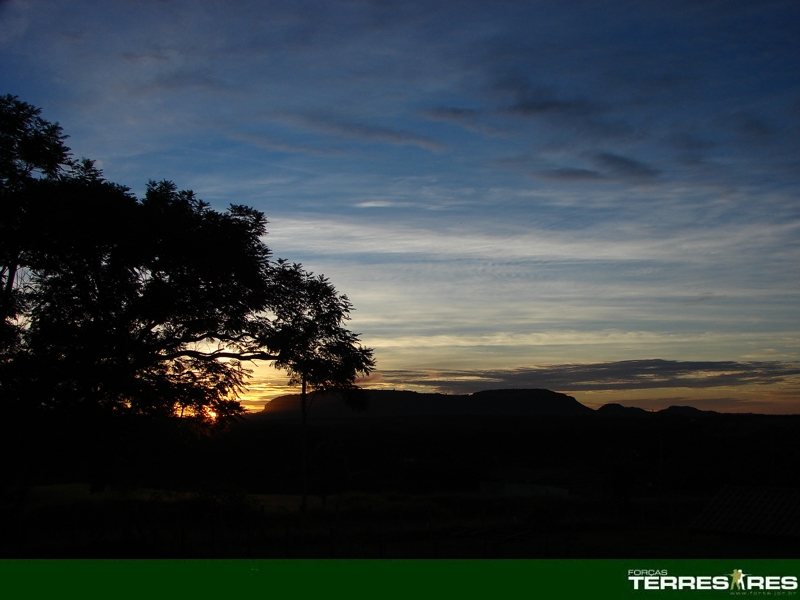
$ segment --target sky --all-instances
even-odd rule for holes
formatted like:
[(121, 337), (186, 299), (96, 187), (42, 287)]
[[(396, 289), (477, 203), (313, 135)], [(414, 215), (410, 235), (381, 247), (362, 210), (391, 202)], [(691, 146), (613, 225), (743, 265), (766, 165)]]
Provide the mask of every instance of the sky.
[[(792, 1), (452, 1), (81, 1), (7, 0), (0, 3), (0, 90), (41, 108), (43, 118), (61, 123), (74, 154), (93, 159), (109, 179), (142, 194), (148, 180), (171, 180), (222, 210), (232, 203), (254, 205), (271, 221), (266, 241), (275, 254), (326, 275), (356, 306), (349, 325), (375, 353), (378, 370), (363, 384), (373, 387), (461, 393), (500, 388), (539, 387), (564, 391), (592, 408), (610, 402), (653, 409), (682, 404), (729, 412), (800, 413), (800, 3)], [(245, 404), (253, 410), (285, 390), (285, 380), (270, 367), (257, 367)]]

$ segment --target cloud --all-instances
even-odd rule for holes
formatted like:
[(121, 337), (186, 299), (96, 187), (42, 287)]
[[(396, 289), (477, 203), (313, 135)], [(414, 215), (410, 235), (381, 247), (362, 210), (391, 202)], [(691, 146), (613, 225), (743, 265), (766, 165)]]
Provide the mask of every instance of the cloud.
[(667, 140), (679, 150), (685, 152), (700, 152), (710, 150), (719, 145), (716, 142), (703, 138), (691, 132), (678, 130), (667, 137)]
[[(643, 162), (610, 152), (602, 152), (591, 154), (576, 149), (564, 148), (553, 151), (542, 151), (538, 155), (529, 153), (493, 161), (493, 164), (511, 167), (531, 175), (536, 178), (559, 183), (587, 183), (612, 182), (633, 183), (652, 182), (660, 175), (661, 171)], [(588, 168), (584, 166), (561, 166), (555, 163), (567, 161), (580, 164), (588, 161), (596, 168)], [(554, 159), (547, 156), (554, 155)]]
[[(560, 166), (551, 164), (563, 160), (558, 158), (554, 161), (546, 159), (546, 152), (539, 157), (528, 155), (507, 158), (495, 161), (494, 164), (511, 167), (524, 172), (535, 178), (556, 183), (596, 183), (609, 182), (631, 184), (652, 183), (660, 175), (661, 171), (645, 163), (621, 155), (608, 152), (602, 152), (588, 156), (589, 160), (596, 168), (588, 168), (580, 166)], [(580, 163), (586, 161), (586, 154), (578, 153), (574, 156), (568, 156), (567, 161)], [(560, 154), (570, 154), (570, 152), (563, 152)]]
[[(608, 94), (592, 89), (592, 98), (578, 90), (570, 87), (560, 90), (536, 82), (536, 75), (529, 76), (516, 74), (489, 80), (486, 91), (488, 97), (495, 97), (495, 105), (489, 112), (494, 115), (534, 121), (547, 126), (552, 134), (557, 134), (565, 144), (574, 144), (580, 139), (598, 139), (631, 138), (639, 134), (630, 121), (630, 116), (621, 111), (622, 101), (610, 102)], [(530, 59), (537, 60), (537, 56)]]
[(439, 108), (428, 111), (425, 113), (427, 117), (433, 120), (468, 121), (472, 121), (482, 114), (482, 110), (453, 107), (447, 108)]
[(595, 182), (606, 178), (600, 172), (587, 169), (577, 168), (563, 167), (555, 169), (540, 171), (535, 174), (540, 178), (558, 181), (581, 182)]
[(732, 116), (731, 120), (731, 124), (735, 131), (746, 137), (761, 140), (771, 136), (777, 131), (772, 127), (762, 118), (750, 112), (740, 112)]
[(725, 387), (763, 386), (796, 381), (800, 374), (800, 363), (793, 362), (679, 361), (650, 359), (588, 364), (565, 364), (528, 368), (460, 371), (456, 370), (440, 371), (407, 370), (381, 371), (383, 384), (406, 384), (431, 388), (448, 393), (469, 393), (490, 388), (543, 388), (566, 392), (616, 390), (641, 390), (661, 388), (682, 388), (699, 389)]
[(594, 156), (594, 162), (600, 166), (608, 170), (609, 175), (623, 179), (633, 179), (637, 180), (650, 179), (657, 177), (660, 173), (660, 171), (642, 162), (627, 157), (612, 153), (606, 152), (601, 152)]
[(504, 227), (492, 232), (486, 225), (441, 227), (439, 223), (429, 223), (430, 227), (415, 226), (409, 221), (405, 224), (373, 222), (367, 221), (356, 223), (349, 219), (331, 219), (284, 217), (273, 215), (275, 224), (270, 239), (286, 248), (318, 253), (324, 256), (333, 253), (383, 255), (401, 254), (445, 258), (474, 258), (499, 257), (505, 260), (534, 259), (538, 260), (635, 261), (683, 262), (704, 265), (741, 264), (741, 252), (759, 254), (781, 250), (787, 260), (794, 260), (798, 248), (790, 246), (800, 230), (800, 220), (776, 224), (745, 223), (721, 229), (694, 228), (690, 229), (654, 230), (638, 222), (621, 222), (582, 228), (579, 235), (572, 231), (551, 230), (544, 227)]
[(234, 133), (227, 136), (233, 139), (243, 141), (259, 147), (282, 152), (293, 153), (300, 153), (319, 156), (331, 156), (343, 153), (340, 149), (334, 148), (292, 143), (278, 140), (269, 135), (261, 133)]
[(541, 92), (535, 94), (527, 95), (508, 107), (507, 111), (512, 114), (522, 116), (538, 116), (551, 114), (569, 116), (584, 116), (598, 112), (598, 106), (584, 99), (571, 99), (567, 100), (558, 98), (546, 93)]
[(178, 70), (158, 75), (142, 85), (135, 91), (139, 93), (149, 93), (155, 91), (168, 91), (201, 90), (209, 92), (227, 92), (239, 89), (237, 86), (212, 75), (205, 69), (200, 68), (196, 69)]
[(485, 122), (485, 118), (493, 116), (489, 112), (477, 109), (454, 107), (445, 107), (429, 110), (424, 113), (425, 118), (434, 121), (439, 121), (452, 123), (465, 129), (483, 134), (489, 136), (501, 136), (509, 134), (508, 130), (500, 128), (494, 125)]
[(27, 3), (21, 0), (12, 0), (8, 1), (0, 2), (0, 43), (8, 43), (18, 39), (24, 35), (30, 24), (29, 12), (32, 7)]
[(286, 114), (277, 116), (275, 120), (291, 123), (318, 132), (337, 135), (346, 139), (352, 139), (369, 143), (384, 143), (396, 145), (410, 145), (434, 152), (440, 152), (446, 149), (445, 145), (426, 136), (414, 133), (409, 131), (349, 122), (343, 122), (334, 118), (304, 114)]
[(125, 52), (121, 52), (120, 57), (129, 64), (139, 65), (151, 63), (162, 63), (169, 62), (170, 58), (166, 54), (151, 52), (153, 53)]
[(359, 208), (407, 208), (413, 206), (411, 203), (386, 200), (370, 200), (356, 203), (352, 206)]
[(682, 302), (682, 304), (686, 306), (690, 306), (700, 304), (708, 300), (718, 297), (718, 294), (711, 292), (707, 292), (702, 294), (695, 298)]

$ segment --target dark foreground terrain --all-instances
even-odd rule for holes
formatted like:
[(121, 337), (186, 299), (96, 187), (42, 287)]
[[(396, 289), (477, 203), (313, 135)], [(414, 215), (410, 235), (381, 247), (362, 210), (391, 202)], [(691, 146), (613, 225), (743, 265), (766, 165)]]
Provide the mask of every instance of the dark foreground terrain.
[[(800, 556), (797, 509), (793, 517), (779, 504), (793, 503), (800, 485), (800, 417), (693, 413), (631, 414), (613, 411), (568, 415), (510, 416), (400, 416), (312, 419), (309, 428), (309, 509), (300, 513), (300, 423), (289, 419), (249, 418), (217, 436), (201, 436), (178, 421), (93, 423), (55, 421), (4, 425), (4, 483), (0, 516), (0, 557), (320, 557), (489, 557), (666, 557), (767, 558)], [(744, 502), (745, 493), (755, 492), (756, 502)]]

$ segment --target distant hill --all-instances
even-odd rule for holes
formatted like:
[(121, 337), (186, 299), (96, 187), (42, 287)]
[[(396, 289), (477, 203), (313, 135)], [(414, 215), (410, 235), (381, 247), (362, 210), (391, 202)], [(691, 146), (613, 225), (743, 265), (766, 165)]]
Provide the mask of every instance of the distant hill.
[[(451, 395), (391, 390), (369, 390), (369, 409), (360, 413), (349, 408), (334, 395), (318, 394), (313, 403), (311, 413), (312, 418), (352, 418), (365, 417), (457, 415), (490, 416), (582, 415), (595, 414), (593, 410), (581, 404), (571, 396), (543, 389), (508, 389), (483, 391), (467, 395)], [(275, 398), (265, 406), (264, 410), (251, 416), (257, 418), (300, 418), (300, 394), (294, 394)]]
[(623, 406), (617, 403), (611, 403), (602, 406), (597, 409), (596, 413), (606, 416), (646, 416), (652, 414), (644, 409), (636, 407), (629, 407)]
[(658, 414), (676, 416), (688, 416), (690, 417), (715, 415), (719, 414), (718, 412), (698, 409), (694, 407), (684, 405), (680, 406), (674, 405), (659, 411)]
[(601, 406), (596, 410), (597, 414), (608, 416), (652, 416), (657, 415), (671, 417), (688, 417), (709, 416), (720, 415), (715, 411), (703, 410), (690, 406), (680, 406), (674, 405), (667, 408), (652, 412), (638, 407), (627, 407), (616, 403), (612, 403)]

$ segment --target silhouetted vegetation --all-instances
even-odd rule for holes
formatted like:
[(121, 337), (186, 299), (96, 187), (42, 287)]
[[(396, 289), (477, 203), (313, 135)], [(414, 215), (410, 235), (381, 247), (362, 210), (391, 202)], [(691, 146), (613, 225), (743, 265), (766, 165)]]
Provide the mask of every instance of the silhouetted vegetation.
[(0, 386), (4, 411), (18, 414), (46, 411), (92, 414), (99, 411), (136, 415), (193, 418), (201, 423), (224, 423), (244, 412), (236, 398), (249, 374), (246, 361), (269, 360), (317, 387), (353, 388), (356, 375), (372, 369), (371, 350), (361, 347), (357, 336), (343, 327), (352, 305), (323, 277), (314, 277), (297, 264), (271, 260), (271, 253), (262, 240), (267, 222), (262, 212), (235, 204), (222, 213), (168, 181), (150, 182), (141, 201), (126, 188), (106, 181), (90, 161), (72, 161), (59, 126), (40, 119), (38, 110), (8, 95), (2, 99), (2, 234), (0, 245), (3, 323)]
[[(303, 390), (335, 390), (355, 398), (357, 375), (368, 374), (374, 365), (371, 349), (362, 347), (358, 336), (344, 327), (353, 305), (323, 276), (315, 276), (298, 264), (273, 259), (263, 240), (267, 222), (263, 212), (237, 204), (221, 212), (169, 181), (149, 182), (141, 200), (126, 187), (107, 181), (91, 161), (73, 159), (60, 126), (42, 119), (38, 109), (9, 95), (0, 98), (0, 409), (9, 427), (1, 489), (25, 488), (33, 476), (87, 480), (96, 491), (151, 471), (146, 465), (174, 457), (175, 448), (193, 448), (176, 459), (179, 473), (200, 458), (199, 441), (213, 429), (220, 430), (245, 413), (238, 399), (250, 374), (247, 363), (265, 360), (286, 371)], [(173, 474), (157, 481), (162, 486), (180, 485), (181, 477)], [(39, 467), (58, 463), (61, 458), (68, 460), (66, 470)]]
[(307, 504), (307, 420), (310, 404), (307, 394), (308, 390), (340, 396), (350, 408), (361, 410), (366, 408), (365, 396), (355, 384), (356, 374), (368, 374), (374, 367), (372, 351), (358, 346), (358, 336), (342, 326), (352, 306), (346, 296), (338, 294), (325, 276), (313, 276), (298, 265), (279, 260), (273, 278), (282, 301), (275, 311), (273, 346), (281, 349), (274, 363), (277, 368), (285, 369), (290, 376), (289, 384), (301, 386), (300, 416), (302, 420), (301, 443), (301, 473), (302, 487), (301, 510), (305, 511)]
[[(35, 431), (5, 430), (6, 444), (28, 440), (31, 452), (26, 458), (27, 485), (3, 497), (2, 519), (4, 556), (367, 557), (774, 557), (795, 555), (796, 539), (737, 535), (732, 537), (692, 531), (692, 524), (723, 485), (794, 488), (800, 485), (799, 418), (793, 417), (718, 414), (701, 418), (667, 413), (628, 418), (591, 413), (585, 416), (449, 416), (313, 419), (309, 422), (308, 479), (309, 502), (304, 518), (298, 512), (302, 488), (297, 443), (302, 425), (299, 420), (247, 419), (212, 437), (186, 428), (179, 421), (143, 419), (109, 426), (105, 440), (83, 438), (81, 425), (42, 420)], [(94, 472), (109, 467), (113, 476), (104, 487), (88, 485)]]

